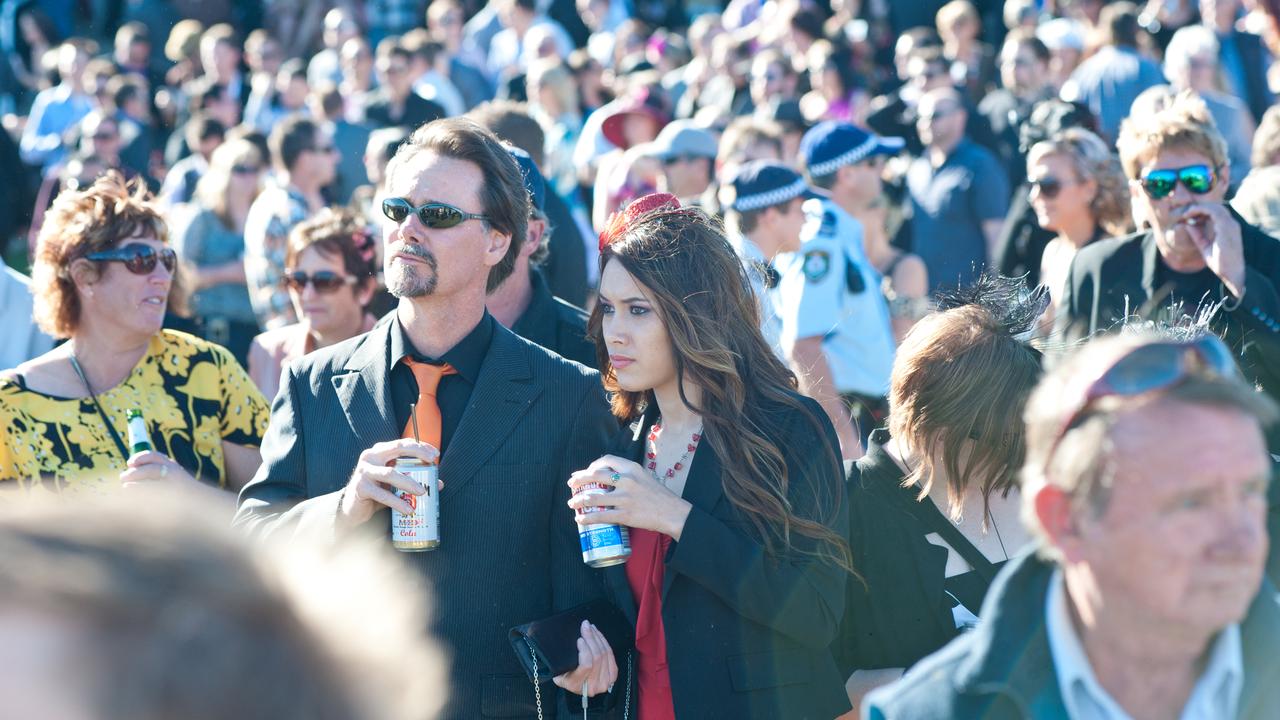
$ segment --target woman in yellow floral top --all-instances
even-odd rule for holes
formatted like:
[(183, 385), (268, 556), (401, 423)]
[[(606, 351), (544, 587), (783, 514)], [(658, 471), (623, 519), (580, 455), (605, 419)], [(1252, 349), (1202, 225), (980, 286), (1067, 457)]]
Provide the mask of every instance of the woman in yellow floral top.
[[(0, 490), (14, 481), (20, 487), (73, 493), (147, 482), (204, 483), (235, 490), (248, 481), (261, 463), (258, 447), (266, 428), (269, 408), (242, 368), (224, 348), (183, 333), (160, 329), (175, 283), (176, 258), (168, 246), (165, 223), (141, 187), (133, 194), (120, 176), (113, 172), (82, 192), (61, 194), (49, 212), (38, 242), (35, 269), (36, 319), (45, 331), (70, 341), (44, 355), (0, 375)], [(126, 411), (140, 408), (155, 451), (128, 455)]]

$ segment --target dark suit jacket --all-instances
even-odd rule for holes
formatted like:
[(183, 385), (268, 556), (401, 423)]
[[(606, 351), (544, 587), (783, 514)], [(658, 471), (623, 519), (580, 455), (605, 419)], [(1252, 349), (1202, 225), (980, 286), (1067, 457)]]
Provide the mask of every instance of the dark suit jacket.
[[(694, 453), (683, 496), (693, 507), (679, 541), (672, 543), (666, 562), (661, 605), (676, 718), (830, 719), (851, 709), (829, 648), (844, 610), (845, 571), (807, 556), (783, 561), (768, 555), (745, 519), (723, 495), (721, 464), (710, 444), (704, 441)], [(812, 487), (823, 486), (841, 500), (830, 529), (844, 537), (848, 525), (835, 434), (819, 405), (807, 398), (801, 399), (824, 429), (827, 448), (800, 412), (782, 409), (759, 422), (783, 451), (789, 474), (789, 497), (798, 513), (813, 505)], [(614, 453), (640, 462), (654, 410), (620, 433)], [(625, 565), (603, 570), (615, 602), (634, 624), (637, 612), (636, 602), (625, 577)]]
[[(1167, 305), (1166, 292), (1156, 285), (1162, 260), (1154, 237), (1150, 231), (1091, 243), (1076, 253), (1068, 272), (1062, 303), (1063, 310), (1056, 319), (1058, 329), (1070, 340), (1099, 331), (1107, 331), (1129, 314), (1143, 314)], [(1222, 310), (1215, 320), (1214, 327), (1242, 357), (1241, 365), (1247, 377), (1256, 382), (1273, 398), (1280, 398), (1280, 295), (1280, 242), (1245, 222), (1233, 209), (1229, 211), (1241, 226), (1246, 273), (1246, 291), (1237, 308), (1231, 311)], [(1219, 286), (1219, 299), (1227, 295), (1226, 289)]]
[[(934, 509), (917, 500), (918, 487), (902, 487), (904, 473), (882, 448), (889, 438), (886, 429), (873, 431), (865, 455), (854, 464), (848, 475), (850, 514), (850, 545), (858, 578), (850, 578), (844, 620), (834, 652), (843, 677), (857, 670), (909, 667), (959, 635), (945, 588), (948, 550), (925, 539), (937, 526), (928, 522), (926, 512)], [(996, 573), (995, 565), (980, 558), (967, 558), (988, 583)], [(978, 613), (976, 604), (968, 609)]]
[(1255, 34), (1234, 29), (1225, 41), (1234, 44), (1238, 52), (1245, 74), (1242, 100), (1248, 105), (1255, 122), (1261, 122), (1262, 117), (1270, 105), (1266, 73), (1267, 67), (1266, 54), (1261, 37)]
[[(430, 627), (450, 651), (452, 684), (446, 718), (534, 717), (533, 692), (506, 638), (510, 628), (603, 595), (598, 577), (582, 563), (566, 478), (600, 456), (618, 426), (608, 411), (598, 375), (527, 342), (497, 325), (470, 400), (440, 464), (442, 546), (434, 551), (403, 555), (404, 560), (434, 585), (436, 593)], [(241, 493), (235, 524), (262, 533), (280, 534), (309, 529), (332, 534), (340, 495), (361, 452), (376, 443), (401, 437), (390, 402), (388, 375), (389, 334), (397, 324), (385, 321), (366, 334), (306, 356), (286, 366), (262, 448), (263, 466)], [(371, 519), (369, 529), (389, 528), (389, 510)], [(554, 716), (554, 699), (547, 703), (547, 715)]]
[(516, 334), (561, 356), (591, 368), (597, 367), (596, 346), (586, 335), (587, 314), (583, 310), (553, 295), (539, 270), (532, 269), (533, 294), (529, 306), (511, 328)]
[[(916, 665), (901, 681), (874, 692), (864, 704), (864, 717), (873, 720), (1068, 720), (1045, 627), (1045, 604), (1053, 567), (1030, 554), (1009, 562), (997, 578), (982, 609), (983, 623)], [(1244, 679), (1237, 715), (1242, 720), (1264, 720), (1280, 716), (1280, 666), (1273, 651), (1280, 639), (1280, 610), (1275, 587), (1265, 579), (1241, 626)]]
[(447, 116), (443, 107), (436, 103), (411, 92), (407, 98), (403, 109), (399, 115), (393, 116), (391, 104), (385, 90), (377, 90), (366, 107), (366, 124), (374, 129), (399, 126), (415, 129), (424, 124)]

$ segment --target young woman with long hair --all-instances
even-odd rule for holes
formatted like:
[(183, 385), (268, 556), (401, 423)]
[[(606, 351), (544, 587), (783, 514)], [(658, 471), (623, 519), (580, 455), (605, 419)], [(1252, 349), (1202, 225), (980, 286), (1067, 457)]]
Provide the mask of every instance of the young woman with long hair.
[(759, 331), (758, 311), (745, 270), (723, 234), (701, 211), (683, 207), (669, 194), (641, 198), (612, 220), (601, 239), (601, 285), (589, 325), (616, 417), (625, 424), (612, 452), (569, 479), (575, 491), (592, 482), (613, 488), (605, 494), (578, 494), (570, 501), (580, 524), (615, 523), (630, 527), (632, 554), (627, 563), (603, 570), (615, 602), (635, 624), (636, 653), (633, 691), (639, 718), (708, 717), (761, 718), (835, 717), (850, 707), (829, 649), (843, 611), (845, 582), (851, 567), (846, 541), (847, 513), (836, 436), (821, 407), (796, 392), (796, 378), (776, 357)]

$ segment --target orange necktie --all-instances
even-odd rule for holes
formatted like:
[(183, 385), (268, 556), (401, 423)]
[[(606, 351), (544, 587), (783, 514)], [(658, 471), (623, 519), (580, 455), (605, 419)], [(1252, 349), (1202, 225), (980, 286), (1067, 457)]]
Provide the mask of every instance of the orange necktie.
[[(419, 392), (414, 415), (416, 417), (420, 440), (440, 449), (442, 426), (441, 413), (436, 396), (438, 386), (443, 376), (457, 374), (456, 370), (448, 364), (436, 365), (417, 361), (405, 356), (404, 361), (412, 371), (417, 382)], [(415, 437), (412, 417), (404, 429), (401, 437), (410, 438)]]

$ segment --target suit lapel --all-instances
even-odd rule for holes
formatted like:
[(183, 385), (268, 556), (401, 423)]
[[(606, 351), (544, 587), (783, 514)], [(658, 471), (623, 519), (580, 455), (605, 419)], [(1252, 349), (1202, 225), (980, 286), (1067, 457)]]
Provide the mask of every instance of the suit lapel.
[(541, 386), (535, 383), (529, 361), (528, 348), (509, 330), (495, 323), (494, 334), (467, 407), (441, 460), (440, 473), (445, 485), (441, 498), (447, 501), (469, 483), (478, 471), (509, 436), (542, 390)]
[(1144, 301), (1141, 307), (1126, 308), (1130, 314), (1136, 313), (1145, 318), (1165, 299), (1166, 292), (1156, 286), (1159, 261), (1159, 251), (1153, 230), (1144, 235), (1141, 245), (1142, 259), (1142, 272), (1141, 281)]
[(395, 425), (395, 416), (391, 409), (391, 404), (388, 365), (389, 333), (394, 327), (394, 323), (385, 323), (368, 333), (344, 366), (346, 372), (332, 376), (331, 380), (343, 411), (352, 430), (364, 448), (400, 437), (400, 431)]
[[(705, 438), (699, 444), (694, 454), (682, 497), (694, 507), (711, 515), (723, 496), (721, 465), (710, 445)], [(675, 575), (674, 571), (667, 567), (664, 572), (662, 595), (664, 603)]]

